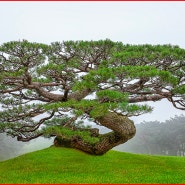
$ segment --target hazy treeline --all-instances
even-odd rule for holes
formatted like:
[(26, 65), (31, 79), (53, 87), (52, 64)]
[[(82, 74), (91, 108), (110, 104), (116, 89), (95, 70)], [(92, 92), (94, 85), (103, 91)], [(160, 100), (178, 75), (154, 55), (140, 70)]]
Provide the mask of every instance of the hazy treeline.
[(137, 130), (136, 135), (134, 138), (123, 145), (121, 145), (115, 148), (117, 150), (128, 152), (145, 154), (164, 155), (185, 156), (185, 116), (181, 115), (182, 116), (175, 116), (175, 117), (165, 121), (165, 122), (154, 121), (148, 122), (142, 122), (141, 124), (137, 124), (136, 126)]

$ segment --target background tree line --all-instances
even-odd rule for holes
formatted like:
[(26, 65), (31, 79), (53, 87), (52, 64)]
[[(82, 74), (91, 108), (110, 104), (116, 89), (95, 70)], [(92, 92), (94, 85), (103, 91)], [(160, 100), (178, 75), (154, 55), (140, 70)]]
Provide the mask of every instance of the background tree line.
[(136, 124), (136, 130), (137, 130), (136, 134), (134, 138), (123, 145), (116, 147), (116, 150), (119, 150), (128, 152), (145, 154), (160, 155), (164, 155), (185, 156), (185, 116), (181, 115), (182, 116), (175, 116), (175, 117), (165, 121), (165, 122), (154, 121), (146, 122), (145, 121), (140, 124)]

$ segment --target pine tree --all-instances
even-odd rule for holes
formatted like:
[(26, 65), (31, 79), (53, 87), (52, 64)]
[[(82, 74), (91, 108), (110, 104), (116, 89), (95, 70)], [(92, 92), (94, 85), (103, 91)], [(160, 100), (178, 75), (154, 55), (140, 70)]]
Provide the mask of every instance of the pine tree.
[[(129, 118), (132, 116), (138, 116), (145, 113), (151, 112), (152, 108), (146, 104), (139, 104), (140, 102), (157, 101), (166, 98), (178, 109), (185, 110), (185, 50), (177, 46), (165, 45), (125, 45), (120, 42), (115, 42), (108, 40), (90, 41), (74, 41), (54, 42), (49, 45), (29, 42), (27, 40), (7, 42), (0, 46), (0, 103), (1, 107), (0, 116), (0, 132), (4, 132), (13, 137), (17, 137), (17, 141), (29, 141), (40, 136), (49, 137), (55, 136), (54, 143), (57, 146), (61, 146), (72, 147), (96, 155), (100, 155), (105, 153), (114, 147), (125, 142), (134, 137), (136, 130), (133, 121)], [(112, 131), (105, 134), (100, 134), (98, 129), (87, 126), (85, 122), (90, 122), (107, 127)]]

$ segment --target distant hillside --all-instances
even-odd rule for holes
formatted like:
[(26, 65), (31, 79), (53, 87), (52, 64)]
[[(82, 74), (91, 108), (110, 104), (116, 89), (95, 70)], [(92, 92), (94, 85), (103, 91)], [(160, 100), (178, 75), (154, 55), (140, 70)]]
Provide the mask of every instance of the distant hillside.
[(181, 184), (185, 183), (184, 173), (185, 175), (185, 158), (177, 157), (172, 157), (140, 155), (125, 153), (114, 151), (110, 151), (106, 154), (102, 156), (92, 156), (73, 149), (51, 147), (46, 149), (35, 152), (29, 153), (7, 161), (0, 162), (0, 180), (1, 184), (34, 184), (49, 183), (53, 184), (78, 183), (89, 183), (93, 184), (110, 183), (116, 183), (120, 184), (127, 183), (133, 184), (136, 183), (149, 183), (176, 184)]

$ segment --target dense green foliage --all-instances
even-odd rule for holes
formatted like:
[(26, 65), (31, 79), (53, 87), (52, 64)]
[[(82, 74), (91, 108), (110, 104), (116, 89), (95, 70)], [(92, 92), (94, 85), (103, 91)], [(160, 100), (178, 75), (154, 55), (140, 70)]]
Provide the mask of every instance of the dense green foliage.
[(65, 136), (65, 139), (69, 139), (73, 136), (77, 135), (83, 138), (84, 140), (85, 141), (91, 143), (89, 144), (93, 144), (97, 142), (98, 140), (99, 142), (99, 138), (95, 137), (91, 137), (89, 131), (87, 131), (73, 130), (63, 127), (65, 128), (60, 127), (52, 126), (54, 127), (50, 127), (46, 129), (45, 129), (44, 133), (46, 136), (46, 138), (48, 134), (49, 135), (52, 133), (56, 133), (57, 135), (61, 134)]
[(55, 184), (62, 184), (66, 183), (70, 184), (83, 183), (99, 184), (106, 183), (116, 183), (121, 184), (128, 183), (133, 184), (138, 183), (175, 184), (184, 184), (185, 182), (184, 176), (185, 170), (185, 158), (177, 157), (166, 157), (143, 155), (138, 155), (113, 151), (109, 152), (103, 156), (93, 156), (71, 149), (54, 147), (31, 153), (6, 161), (0, 163), (0, 180), (1, 184), (5, 184), (9, 183), (16, 184), (46, 184), (50, 183)]

